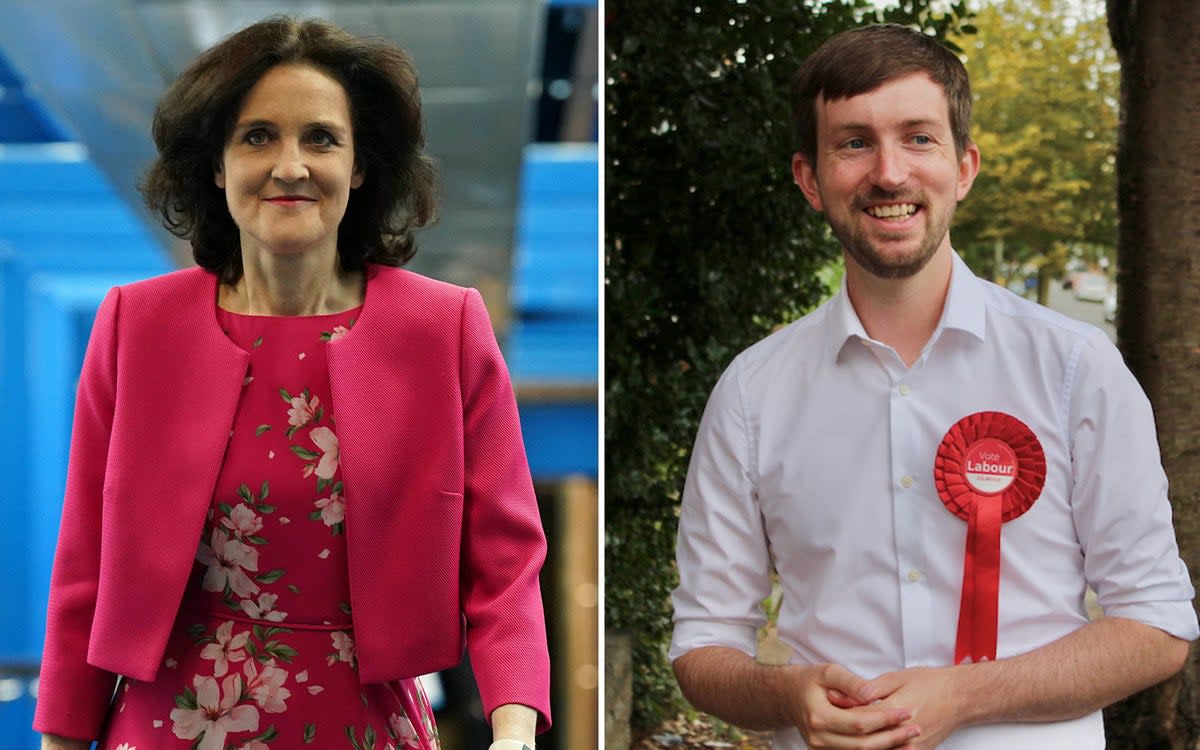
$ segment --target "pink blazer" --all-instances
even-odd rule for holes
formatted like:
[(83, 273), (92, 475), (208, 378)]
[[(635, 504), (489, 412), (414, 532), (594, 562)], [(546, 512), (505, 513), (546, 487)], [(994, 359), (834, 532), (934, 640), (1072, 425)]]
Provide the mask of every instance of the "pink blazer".
[[(498, 705), (518, 702), (538, 709), (540, 729), (549, 726), (549, 665), (538, 576), (546, 550), (509, 379), (479, 293), (393, 268), (369, 265), (365, 304), (355, 328), (328, 346), (331, 393), (338, 410), (340, 461), (347, 488), (346, 519), (350, 588), (360, 679), (367, 683), (414, 676), (454, 666), (467, 646), (487, 715)], [(98, 310), (79, 385), (62, 521), (51, 583), (47, 630), (34, 727), (39, 731), (91, 739), (101, 730), (117, 675), (152, 681), (158, 672), (195, 556), (248, 364), (248, 355), (225, 337), (215, 317), (216, 277), (202, 269), (193, 268), (111, 290)], [(401, 550), (421, 550), (406, 559)]]

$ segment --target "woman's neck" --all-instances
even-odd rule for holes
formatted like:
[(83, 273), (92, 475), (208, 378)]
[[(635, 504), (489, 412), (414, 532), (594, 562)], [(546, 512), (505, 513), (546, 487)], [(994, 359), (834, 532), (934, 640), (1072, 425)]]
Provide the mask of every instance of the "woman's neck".
[(233, 285), (221, 285), (218, 295), (218, 306), (233, 312), (253, 315), (290, 316), (332, 314), (362, 305), (365, 294), (363, 273), (342, 270), (336, 254), (324, 258), (302, 253), (287, 255), (252, 255), (243, 253), (243, 276)]

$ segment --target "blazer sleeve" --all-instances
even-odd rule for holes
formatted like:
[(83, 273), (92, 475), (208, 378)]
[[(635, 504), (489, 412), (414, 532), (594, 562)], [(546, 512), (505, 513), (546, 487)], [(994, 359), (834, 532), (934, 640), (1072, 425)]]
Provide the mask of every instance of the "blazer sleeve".
[(109, 443), (113, 425), (116, 388), (117, 315), (120, 303), (120, 288), (111, 289), (99, 307), (85, 356), (77, 393), (62, 517), (50, 585), (46, 633), (34, 723), (36, 731), (85, 740), (98, 737), (117, 681), (113, 673), (90, 666), (86, 660), (100, 574), (103, 490)]
[(467, 622), (467, 647), (487, 718), (497, 706), (515, 702), (538, 710), (538, 732), (550, 727), (549, 664), (539, 573), (547, 551), (523, 443), (513, 389), (483, 302), (477, 291), (468, 289), (463, 309), (460, 362), (463, 406), (465, 472), (462, 570), (464, 606)]

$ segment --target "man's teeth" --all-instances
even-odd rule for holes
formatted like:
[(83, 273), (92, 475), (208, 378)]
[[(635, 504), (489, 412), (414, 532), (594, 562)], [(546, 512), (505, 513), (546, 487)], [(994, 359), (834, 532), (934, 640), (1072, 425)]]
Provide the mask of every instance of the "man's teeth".
[(901, 204), (878, 206), (873, 206), (866, 209), (867, 213), (877, 218), (891, 218), (911, 216), (917, 209), (916, 204)]

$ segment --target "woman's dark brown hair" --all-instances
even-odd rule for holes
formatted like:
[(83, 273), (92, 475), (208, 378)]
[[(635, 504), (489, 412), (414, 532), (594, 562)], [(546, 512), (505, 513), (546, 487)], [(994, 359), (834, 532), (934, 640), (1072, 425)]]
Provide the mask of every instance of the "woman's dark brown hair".
[(425, 141), (415, 66), (406, 53), (387, 41), (355, 37), (334, 24), (318, 19), (299, 21), (286, 17), (273, 17), (240, 30), (201, 54), (168, 89), (155, 112), (152, 133), (159, 154), (140, 185), (147, 205), (160, 215), (165, 228), (191, 243), (196, 262), (230, 285), (243, 275), (238, 229), (228, 211), (225, 193), (214, 184), (214, 175), (246, 94), (269, 69), (283, 63), (304, 63), (319, 68), (340, 83), (348, 95), (354, 139), (356, 166), (364, 170), (364, 184), (351, 192), (346, 212), (338, 230), (338, 251), (343, 269), (360, 271), (367, 261), (398, 267), (412, 257), (416, 249), (412, 231), (431, 221), (436, 214), (435, 177), (432, 161), (423, 151)]

